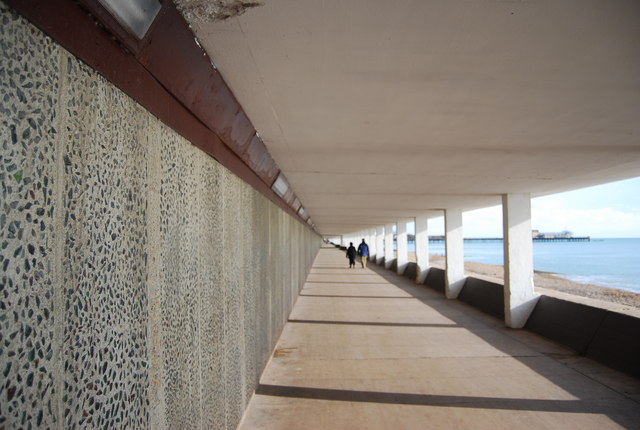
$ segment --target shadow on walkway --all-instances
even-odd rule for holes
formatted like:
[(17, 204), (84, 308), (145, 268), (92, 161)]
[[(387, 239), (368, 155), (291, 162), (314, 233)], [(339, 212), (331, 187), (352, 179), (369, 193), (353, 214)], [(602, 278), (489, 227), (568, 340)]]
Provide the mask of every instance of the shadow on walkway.
[[(619, 428), (640, 429), (640, 382), (578, 356), (565, 348), (526, 331), (509, 329), (500, 321), (458, 301), (451, 301), (426, 287), (417, 285), (374, 264), (365, 269), (337, 269), (339, 264), (331, 266), (336, 273), (324, 274), (315, 267), (342, 261), (342, 251), (322, 248), (305, 285), (246, 413), (240, 428), (288, 429), (353, 428), (385, 429), (389, 428), (548, 429), (566, 428), (587, 429)], [(333, 281), (319, 282), (327, 277), (337, 278)]]

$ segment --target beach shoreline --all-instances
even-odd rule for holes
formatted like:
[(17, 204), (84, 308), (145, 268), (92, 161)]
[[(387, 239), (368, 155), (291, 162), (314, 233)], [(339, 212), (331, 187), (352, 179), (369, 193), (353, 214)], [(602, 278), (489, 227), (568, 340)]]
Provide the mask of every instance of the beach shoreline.
[[(541, 271), (534, 271), (534, 289), (536, 293), (563, 298), (572, 298), (576, 301), (591, 305), (597, 306), (620, 312), (636, 314), (640, 314), (640, 294), (629, 291), (616, 289), (590, 284), (580, 283), (569, 280), (553, 273)], [(504, 284), (504, 270), (502, 266), (469, 261), (465, 261), (465, 275), (501, 284)], [(430, 267), (445, 269), (445, 257), (441, 255), (430, 254)], [(409, 252), (409, 261), (415, 262), (415, 252)]]

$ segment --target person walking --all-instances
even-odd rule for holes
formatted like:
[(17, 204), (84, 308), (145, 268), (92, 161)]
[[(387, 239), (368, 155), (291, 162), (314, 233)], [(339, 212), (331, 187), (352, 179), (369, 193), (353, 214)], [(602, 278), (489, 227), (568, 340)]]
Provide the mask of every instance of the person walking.
[(356, 249), (354, 247), (352, 242), (350, 242), (350, 245), (347, 250), (346, 255), (349, 260), (349, 267), (351, 268), (355, 268)]
[(362, 242), (359, 246), (357, 251), (359, 256), (361, 257), (361, 260), (362, 268), (365, 268), (369, 254), (369, 248), (365, 241), (363, 237)]

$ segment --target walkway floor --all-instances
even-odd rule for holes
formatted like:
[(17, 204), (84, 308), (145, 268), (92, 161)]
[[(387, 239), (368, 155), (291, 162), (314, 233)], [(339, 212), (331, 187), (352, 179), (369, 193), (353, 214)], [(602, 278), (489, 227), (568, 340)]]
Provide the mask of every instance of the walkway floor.
[(348, 269), (344, 253), (334, 248), (322, 248), (320, 252), (239, 428), (244, 429), (529, 429), (640, 429), (640, 381), (610, 370), (529, 332), (504, 328), (503, 322), (454, 300), (447, 300), (427, 287), (420, 286), (379, 267)]

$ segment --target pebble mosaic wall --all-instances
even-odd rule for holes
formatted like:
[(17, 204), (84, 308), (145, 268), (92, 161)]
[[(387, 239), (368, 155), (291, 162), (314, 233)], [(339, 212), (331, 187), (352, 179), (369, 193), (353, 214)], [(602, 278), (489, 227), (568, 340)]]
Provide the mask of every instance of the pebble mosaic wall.
[(147, 125), (141, 108), (72, 57), (66, 55), (61, 57), (61, 93), (59, 114), (60, 138), (56, 144), (61, 146), (62, 169), (59, 176), (60, 198), (56, 207), (60, 221), (56, 226), (60, 269), (58, 281), (63, 309), (57, 322), (63, 325), (59, 359), (63, 366), (61, 414), (66, 427), (82, 427), (112, 428), (116, 427), (139, 428), (148, 420), (146, 328), (147, 315), (146, 278), (146, 162), (147, 152), (137, 133)]
[(57, 288), (54, 270), (56, 245), (54, 236), (55, 194), (59, 187), (55, 158), (59, 133), (56, 114), (59, 101), (59, 66), (60, 48), (31, 29), (0, 4), (1, 10), (0, 96), (2, 147), (0, 155), (0, 179), (2, 183), (0, 203), (0, 265), (1, 269), (0, 290), (0, 370), (2, 374), (0, 390), (0, 427), (31, 428), (55, 426), (57, 414), (55, 367), (57, 363), (54, 318), (54, 296)]
[(237, 426), (320, 244), (319, 238), (233, 174), (193, 146), (0, 2), (0, 71), (1, 127), (0, 283), (0, 428), (168, 428), (229, 429)]

